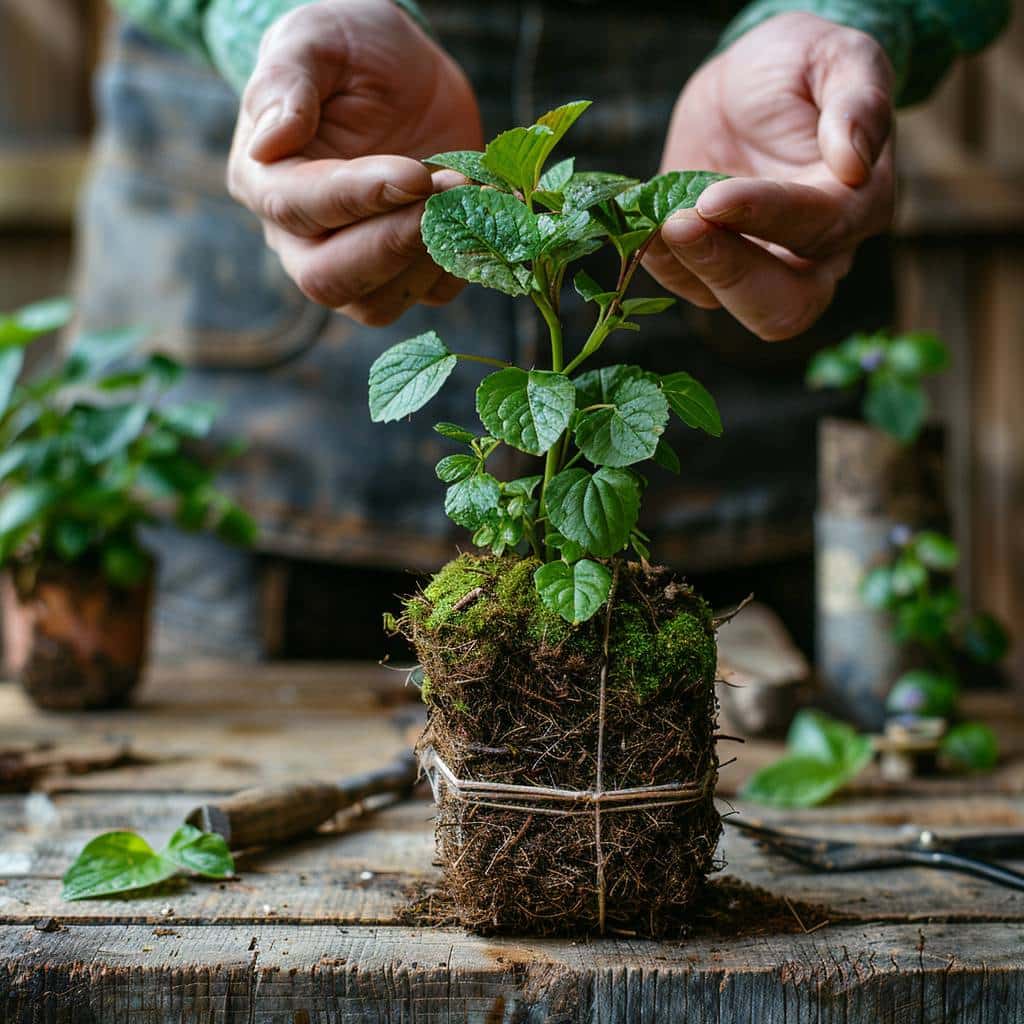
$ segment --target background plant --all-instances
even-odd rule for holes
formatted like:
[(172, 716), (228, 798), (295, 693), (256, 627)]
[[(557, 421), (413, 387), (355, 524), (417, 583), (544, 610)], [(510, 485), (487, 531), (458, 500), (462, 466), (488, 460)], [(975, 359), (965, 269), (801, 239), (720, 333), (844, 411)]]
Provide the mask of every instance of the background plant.
[[(603, 561), (628, 548), (647, 558), (646, 537), (636, 528), (646, 479), (633, 467), (650, 460), (678, 473), (680, 460), (662, 437), (672, 412), (693, 428), (718, 436), (723, 429), (715, 401), (697, 381), (683, 371), (661, 376), (629, 364), (582, 370), (615, 331), (639, 331), (638, 318), (663, 312), (675, 303), (668, 297), (626, 298), (644, 254), (669, 215), (695, 204), (703, 189), (724, 176), (702, 171), (675, 171), (642, 183), (618, 174), (576, 170), (573, 157), (545, 169), (552, 151), (590, 104), (579, 100), (545, 114), (535, 124), (502, 133), (481, 152), (440, 153), (427, 163), (457, 170), (473, 182), (430, 198), (422, 222), (422, 236), (434, 261), (454, 276), (533, 302), (547, 327), (551, 355), (546, 368), (523, 368), (479, 355), (452, 353), (433, 330), (392, 347), (372, 365), (369, 380), (369, 405), (373, 421), (395, 421), (421, 408), (439, 391), (460, 360), (497, 366), (477, 389), (476, 407), (484, 432), (449, 423), (436, 424), (435, 431), (464, 450), (440, 460), (436, 474), (448, 486), (444, 510), (455, 523), (472, 531), (474, 544), (498, 554), (529, 550), (544, 562), (534, 579), (543, 603), (573, 623), (591, 618), (608, 598), (612, 575)], [(560, 313), (563, 287), (573, 264), (606, 246), (616, 251), (619, 267), (616, 281), (599, 283), (581, 268), (572, 278), (576, 292), (594, 308), (594, 327), (570, 352)], [(503, 482), (488, 470), (488, 461), (503, 444), (544, 460), (537, 474)]]
[(880, 332), (872, 334), (855, 334), (837, 346), (818, 352), (810, 362), (807, 373), (807, 383), (812, 389), (865, 387), (862, 410), (865, 420), (904, 443), (915, 441), (929, 413), (929, 401), (923, 386), (923, 377), (947, 370), (950, 360), (948, 348), (938, 337), (926, 332), (911, 332), (894, 335)]
[(139, 540), (139, 528), (169, 512), (184, 529), (211, 529), (230, 542), (250, 543), (256, 531), (251, 518), (213, 484), (217, 465), (208, 465), (189, 452), (189, 447), (210, 432), (217, 410), (207, 403), (168, 402), (166, 393), (180, 377), (180, 367), (163, 355), (134, 356), (144, 336), (136, 329), (80, 335), (57, 367), (18, 384), (26, 348), (36, 338), (67, 323), (71, 310), (64, 300), (51, 300), (0, 318), (0, 564), (12, 564), (29, 576), (48, 559), (71, 563), (94, 559), (114, 584), (134, 586), (147, 574), (150, 562)]

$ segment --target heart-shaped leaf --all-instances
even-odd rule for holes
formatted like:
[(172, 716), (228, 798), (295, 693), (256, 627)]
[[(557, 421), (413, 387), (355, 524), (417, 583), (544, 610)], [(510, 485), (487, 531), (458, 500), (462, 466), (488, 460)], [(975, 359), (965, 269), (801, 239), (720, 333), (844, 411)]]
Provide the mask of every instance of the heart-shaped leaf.
[(535, 256), (540, 244), (540, 235), (536, 217), (524, 204), (509, 194), (473, 186), (462, 186), (431, 197), (427, 202), (421, 226), (423, 240), (433, 260), (444, 269), (458, 277), (513, 295), (524, 295), (529, 292), (532, 275), (524, 263)]
[(864, 404), (864, 415), (869, 422), (903, 442), (910, 443), (917, 437), (928, 414), (929, 402), (920, 384), (916, 381), (909, 381), (894, 377), (877, 375), (872, 379)]
[(834, 763), (848, 769), (858, 771), (871, 759), (873, 747), (870, 738), (859, 734), (849, 725), (820, 712), (805, 710), (796, 715), (787, 734), (787, 752), (794, 755), (811, 757)]
[(729, 176), (707, 171), (674, 171), (659, 175), (642, 186), (636, 196), (636, 205), (640, 212), (656, 225), (661, 226), (674, 213), (682, 209), (694, 207), (703, 191), (709, 186)]
[(543, 454), (559, 439), (568, 426), (575, 408), (576, 393), (572, 382), (562, 374), (549, 371), (525, 371), (514, 366), (487, 376), (477, 390), (477, 411), (485, 427), (495, 436), (518, 449), (536, 455)]
[(672, 410), (691, 428), (700, 429), (713, 436), (721, 436), (723, 428), (716, 402), (707, 390), (689, 374), (681, 371), (662, 377), (662, 388)]
[(234, 867), (233, 860), (228, 847), (223, 837), (215, 833), (206, 833), (188, 823), (178, 828), (172, 836), (163, 852), (163, 856), (185, 869), (209, 878), (227, 878), (233, 875)]
[(589, 560), (580, 560), (571, 565), (563, 561), (552, 562), (538, 568), (534, 576), (537, 591), (546, 607), (560, 615), (565, 620), (575, 625), (591, 618), (607, 600), (612, 582), (611, 574), (603, 565)]
[(178, 864), (156, 853), (142, 837), (130, 832), (111, 832), (97, 837), (88, 843), (63, 877), (62, 899), (69, 901), (104, 896), (148, 887), (173, 877), (178, 871)]
[(501, 495), (499, 482), (490, 474), (480, 473), (457, 483), (447, 489), (445, 504), (445, 512), (453, 522), (470, 530), (477, 530), (483, 525), (489, 513), (498, 508)]
[(638, 516), (640, 499), (639, 485), (635, 477), (624, 469), (602, 468), (593, 474), (581, 468), (573, 468), (560, 473), (551, 479), (545, 495), (545, 506), (550, 521), (563, 536), (578, 543), (588, 552), (599, 557), (609, 557), (626, 547)]
[(623, 467), (653, 457), (669, 416), (668, 402), (657, 382), (642, 370), (620, 375), (608, 389), (604, 407), (582, 413), (576, 425), (575, 436), (577, 446), (592, 463), (601, 466)]
[(369, 402), (371, 418), (374, 422), (387, 422), (400, 419), (418, 410), (437, 394), (455, 367), (457, 359), (435, 332), (430, 331), (391, 347), (371, 365), (369, 377)]
[(850, 773), (840, 765), (807, 756), (787, 756), (756, 772), (741, 789), (741, 797), (762, 804), (772, 806), (798, 808), (815, 806), (825, 801), (850, 780)]

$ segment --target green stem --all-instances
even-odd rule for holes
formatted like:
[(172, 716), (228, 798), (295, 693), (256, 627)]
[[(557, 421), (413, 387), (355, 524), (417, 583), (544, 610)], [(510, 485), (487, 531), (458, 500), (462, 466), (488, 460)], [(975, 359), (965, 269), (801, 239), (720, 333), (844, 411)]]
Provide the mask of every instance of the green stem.
[(456, 353), (456, 358), (462, 360), (496, 366), (500, 368), (510, 368), (513, 364), (509, 362), (495, 358), (471, 354), (466, 354)]
[[(544, 294), (536, 292), (531, 294), (549, 329), (551, 350), (551, 369), (556, 372), (563, 372), (563, 343), (562, 328), (557, 314)], [(551, 480), (558, 471), (559, 456), (562, 437), (547, 451), (544, 475), (539, 501), (540, 514), (546, 517), (545, 499), (548, 486)], [(545, 556), (550, 561), (553, 556), (553, 549), (547, 540), (549, 529), (545, 522), (544, 533)]]

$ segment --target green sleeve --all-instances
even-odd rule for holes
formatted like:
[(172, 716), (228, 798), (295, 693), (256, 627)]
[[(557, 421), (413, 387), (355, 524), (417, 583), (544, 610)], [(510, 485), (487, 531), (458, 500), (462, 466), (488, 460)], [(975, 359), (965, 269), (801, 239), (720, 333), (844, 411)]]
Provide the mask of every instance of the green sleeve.
[(898, 105), (909, 105), (928, 97), (958, 56), (980, 51), (1000, 34), (1009, 20), (1012, 0), (754, 0), (725, 29), (720, 46), (727, 46), (741, 35), (775, 15), (791, 11), (805, 11), (873, 35), (888, 53), (896, 73), (896, 96)]
[[(235, 88), (241, 91), (253, 70), (262, 34), (279, 17), (309, 0), (113, 0), (123, 15), (156, 38), (176, 48), (211, 61)], [(428, 31), (426, 19), (415, 0), (392, 0)]]

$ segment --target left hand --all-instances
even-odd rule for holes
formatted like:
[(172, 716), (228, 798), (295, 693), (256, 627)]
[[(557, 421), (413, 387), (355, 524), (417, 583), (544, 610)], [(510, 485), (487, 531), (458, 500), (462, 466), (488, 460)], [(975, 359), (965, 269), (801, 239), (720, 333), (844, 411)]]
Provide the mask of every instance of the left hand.
[(888, 227), (893, 214), (894, 182), (891, 134), (893, 72), (885, 52), (870, 36), (807, 13), (777, 15), (748, 33), (700, 69), (686, 85), (676, 105), (663, 156), (662, 170), (690, 168), (721, 171), (738, 177), (710, 186), (694, 208), (670, 217), (645, 259), (645, 266), (665, 287), (702, 308), (723, 307), (765, 341), (793, 337), (810, 327), (830, 304), (837, 282), (849, 271), (857, 244)]

